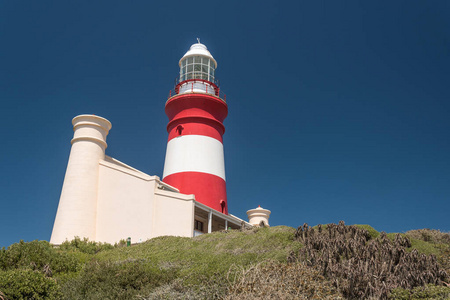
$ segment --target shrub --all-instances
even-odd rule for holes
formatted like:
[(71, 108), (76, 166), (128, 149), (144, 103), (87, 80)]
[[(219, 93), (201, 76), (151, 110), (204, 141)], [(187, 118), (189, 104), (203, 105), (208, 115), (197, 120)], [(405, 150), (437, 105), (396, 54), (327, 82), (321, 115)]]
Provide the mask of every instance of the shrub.
[(235, 299), (342, 299), (342, 295), (332, 285), (326, 278), (322, 276), (317, 268), (309, 267), (301, 263), (291, 263), (289, 264), (272, 261), (268, 261), (245, 268), (235, 266), (229, 270), (229, 286), (225, 297), (223, 298), (228, 300)]
[(47, 241), (39, 241), (35, 240), (35, 241), (25, 243), (23, 240), (10, 246), (7, 249), (3, 248), (0, 252), (0, 269), (7, 270), (22, 268), (36, 270), (43, 272), (48, 276), (50, 276), (54, 273), (67, 272), (72, 272), (77, 271), (79, 264), (78, 260), (73, 256), (66, 253), (62, 253), (53, 248)]
[(6, 299), (14, 300), (19, 299), (33, 299), (37, 300), (44, 299), (58, 299), (62, 296), (56, 282), (52, 278), (47, 278), (44, 274), (28, 269), (18, 269), (16, 270), (0, 271), (0, 291), (5, 295)]
[(121, 239), (119, 242), (114, 244), (114, 248), (123, 247), (127, 246), (127, 241), (125, 239)]
[(420, 240), (437, 244), (437, 243), (441, 243), (445, 244), (450, 245), (450, 235), (449, 233), (445, 233), (438, 230), (430, 229), (420, 229), (416, 230), (413, 230), (406, 232), (406, 235), (412, 238)]
[(317, 231), (305, 224), (297, 229), (295, 237), (305, 245), (296, 253), (291, 253), (289, 261), (305, 261), (309, 266), (318, 267), (323, 275), (330, 279), (345, 297), (353, 299), (366, 299), (372, 297), (379, 299), (386, 299), (392, 289), (400, 287), (410, 289), (427, 284), (434, 284), (441, 285), (449, 277), (444, 270), (440, 269), (435, 256), (420, 254), (415, 248), (412, 252), (408, 252), (404, 249), (411, 246), (409, 239), (397, 233), (392, 242), (385, 233), (381, 233), (379, 238), (370, 240), (370, 235), (367, 230), (361, 229), (355, 226), (346, 226), (342, 220), (339, 224), (328, 224), (326, 231), (320, 230), (320, 225)]
[(161, 299), (181, 300), (188, 299), (223, 299), (227, 294), (227, 283), (216, 276), (211, 277), (203, 277), (203, 283), (200, 285), (192, 285), (186, 284), (185, 278), (178, 278), (167, 284), (159, 286), (144, 297), (141, 298), (150, 300)]
[(110, 244), (91, 241), (90, 241), (86, 238), (80, 239), (80, 237), (76, 237), (72, 240), (63, 242), (58, 248), (64, 251), (79, 251), (83, 253), (90, 254), (95, 254), (102, 251), (107, 250), (113, 249), (115, 247)]
[(103, 261), (91, 260), (86, 266), (77, 278), (67, 281), (62, 288), (65, 299), (130, 299), (139, 293), (147, 294), (150, 291), (159, 286), (171, 282), (176, 276), (176, 272), (172, 269), (163, 270), (153, 266), (149, 261), (141, 260), (130, 260), (118, 262)]
[(450, 287), (439, 286), (431, 285), (427, 285), (423, 287), (417, 287), (411, 290), (404, 289), (400, 288), (394, 289), (391, 293), (389, 299), (395, 300), (426, 299), (450, 299)]
[(368, 232), (371, 238), (372, 239), (373, 239), (377, 238), (380, 234), (380, 232), (379, 232), (369, 225), (363, 224), (357, 224), (353, 226), (357, 226), (355, 227), (365, 230)]

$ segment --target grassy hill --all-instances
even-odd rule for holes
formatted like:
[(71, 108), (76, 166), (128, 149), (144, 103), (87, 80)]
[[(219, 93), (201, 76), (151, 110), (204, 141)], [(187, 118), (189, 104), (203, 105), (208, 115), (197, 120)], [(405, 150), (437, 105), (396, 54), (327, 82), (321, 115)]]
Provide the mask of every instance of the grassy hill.
[(414, 230), (401, 235), (380, 233), (367, 225), (347, 226), (341, 223), (311, 227), (304, 225), (297, 229), (284, 226), (238, 231), (217, 232), (193, 238), (169, 237), (155, 238), (140, 244), (127, 247), (123, 243), (114, 246), (75, 239), (56, 248), (44, 241), (21, 242), (0, 250), (0, 299), (224, 299), (377, 299), (381, 298), (400, 299), (450, 299), (450, 287), (446, 286), (450, 279), (450, 235), (434, 230)]

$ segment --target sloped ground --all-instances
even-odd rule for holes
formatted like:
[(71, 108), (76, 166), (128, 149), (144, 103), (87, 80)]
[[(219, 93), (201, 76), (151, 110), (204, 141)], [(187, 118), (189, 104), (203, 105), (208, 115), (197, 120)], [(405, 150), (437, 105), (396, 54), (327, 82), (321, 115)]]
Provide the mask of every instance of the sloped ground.
[[(355, 298), (350, 285), (335, 284), (340, 272), (330, 272), (331, 266), (323, 268), (324, 264), (312, 264), (308, 250), (314, 242), (303, 236), (304, 232), (311, 232), (311, 227), (299, 227), (307, 230), (300, 231), (290, 227), (279, 226), (268, 228), (259, 228), (246, 231), (217, 232), (193, 238), (161, 237), (130, 247), (106, 245), (77, 239), (55, 248), (45, 241), (22, 242), (0, 250), (0, 299), (193, 299), (336, 299)], [(449, 266), (450, 235), (444, 233), (424, 230), (408, 232), (401, 237), (405, 255), (416, 255), (420, 261), (420, 257), (433, 261), (431, 255), (435, 255), (434, 271), (447, 274)], [(446, 275), (433, 285), (389, 286), (385, 295), (395, 299), (446, 299), (450, 294), (450, 288), (443, 286), (450, 280)], [(395, 234), (382, 235), (368, 225), (358, 225), (363, 232), (365, 246), (374, 243), (383, 244), (395, 243)], [(357, 232), (349, 226), (329, 224), (322, 226), (322, 234), (327, 234), (341, 226), (341, 230)], [(344, 234), (340, 239), (342, 245), (355, 243), (354, 235)], [(352, 253), (343, 253), (340, 262), (352, 258)], [(318, 262), (325, 252), (317, 252), (315, 257)], [(319, 237), (317, 226), (314, 235)], [(360, 265), (365, 261), (359, 257)], [(339, 266), (334, 266), (334, 270), (339, 270)], [(366, 298), (374, 297), (367, 294)]]

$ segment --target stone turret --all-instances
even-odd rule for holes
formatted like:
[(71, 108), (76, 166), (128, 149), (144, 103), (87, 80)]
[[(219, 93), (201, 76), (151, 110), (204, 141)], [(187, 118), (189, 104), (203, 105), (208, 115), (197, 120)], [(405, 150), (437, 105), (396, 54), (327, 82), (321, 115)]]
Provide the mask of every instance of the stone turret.
[(271, 212), (270, 210), (262, 208), (263, 207), (258, 206), (257, 208), (246, 211), (249, 219), (249, 223), (254, 226), (258, 226), (263, 222), (265, 226), (269, 226), (269, 219)]

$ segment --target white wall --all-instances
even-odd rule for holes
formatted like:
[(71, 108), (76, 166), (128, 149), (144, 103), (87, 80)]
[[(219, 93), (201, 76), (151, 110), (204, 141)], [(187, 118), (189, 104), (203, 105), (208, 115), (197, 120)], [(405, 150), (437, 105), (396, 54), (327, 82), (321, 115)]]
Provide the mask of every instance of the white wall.
[(181, 194), (173, 191), (163, 190), (169, 188), (156, 176), (150, 176), (134, 169), (112, 158), (100, 161), (97, 214), (96, 241), (112, 243), (131, 237), (132, 243), (149, 239), (154, 237), (167, 235), (193, 237), (194, 203), (194, 196)]
[(98, 192), (96, 241), (112, 243), (131, 237), (132, 242), (144, 241), (152, 237), (152, 222), (151, 217), (153, 214), (154, 191), (157, 177), (143, 174), (106, 161), (101, 161)]
[(75, 236), (84, 237), (94, 240), (96, 235), (95, 231), (96, 227), (96, 217), (99, 168), (99, 161), (105, 158), (104, 150), (107, 147), (106, 140), (111, 124), (108, 120), (94, 115), (81, 115), (76, 117), (72, 121), (74, 132), (74, 136), (61, 194), (57, 212), (50, 242), (56, 244), (60, 244), (66, 240), (72, 240)]
[(155, 196), (153, 220), (153, 236), (166, 236), (164, 235), (191, 237), (193, 236), (194, 214), (194, 202), (195, 198), (194, 195), (187, 195), (160, 190), (155, 190)]

